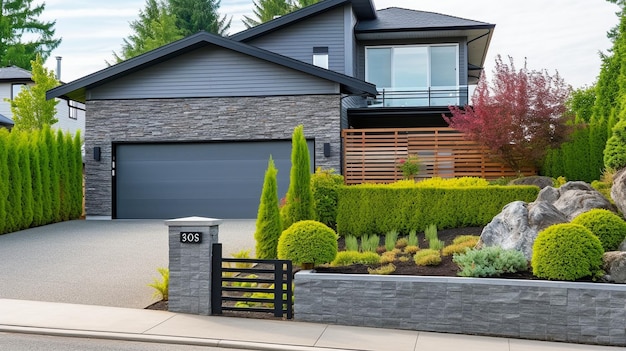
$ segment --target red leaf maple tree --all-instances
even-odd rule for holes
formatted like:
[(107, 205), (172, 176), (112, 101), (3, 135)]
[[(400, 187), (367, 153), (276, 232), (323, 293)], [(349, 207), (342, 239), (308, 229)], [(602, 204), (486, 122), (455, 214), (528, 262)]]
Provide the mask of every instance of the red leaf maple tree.
[(529, 70), (525, 62), (523, 68), (516, 70), (513, 59), (509, 56), (509, 64), (504, 63), (500, 55), (497, 55), (493, 81), (489, 84), (483, 74), (474, 92), (472, 104), (464, 107), (450, 106), (451, 117), (443, 116), (449, 126), (464, 133), (466, 138), (487, 146), (495, 156), (518, 172), (527, 167), (538, 168), (548, 148), (560, 145), (567, 137), (571, 131), (570, 122), (571, 118), (567, 113), (566, 101), (571, 93), (571, 89), (558, 74), (551, 75), (546, 71)]

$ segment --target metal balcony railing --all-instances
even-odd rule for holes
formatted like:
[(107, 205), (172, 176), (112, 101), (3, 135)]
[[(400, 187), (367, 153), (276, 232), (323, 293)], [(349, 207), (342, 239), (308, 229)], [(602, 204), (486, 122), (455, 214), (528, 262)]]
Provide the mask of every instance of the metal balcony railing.
[(468, 86), (459, 86), (457, 87), (439, 87), (417, 88), (383, 88), (375, 99), (371, 99), (368, 103), (368, 107), (429, 107), (462, 106), (466, 105), (468, 101)]

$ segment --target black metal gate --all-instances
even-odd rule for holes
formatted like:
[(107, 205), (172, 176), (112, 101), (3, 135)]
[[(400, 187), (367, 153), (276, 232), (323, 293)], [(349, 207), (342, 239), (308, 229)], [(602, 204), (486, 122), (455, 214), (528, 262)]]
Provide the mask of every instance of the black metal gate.
[(224, 311), (244, 311), (273, 313), (275, 317), (293, 318), (293, 283), (292, 262), (287, 260), (275, 260), (228, 258), (222, 258), (222, 244), (213, 244), (212, 269), (212, 294), (211, 298), (212, 314), (220, 314)]

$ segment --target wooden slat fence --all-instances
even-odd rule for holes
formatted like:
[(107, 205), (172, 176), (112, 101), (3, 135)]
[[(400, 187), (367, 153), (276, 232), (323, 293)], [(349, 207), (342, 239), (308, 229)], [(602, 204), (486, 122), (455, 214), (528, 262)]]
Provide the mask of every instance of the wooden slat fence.
[[(395, 167), (399, 160), (411, 155), (417, 154), (421, 163), (421, 169), (417, 178), (444, 177), (456, 177), (471, 176), (492, 179), (515, 176), (516, 172), (508, 167), (491, 159), (487, 148), (477, 143), (464, 139), (463, 134), (451, 128), (412, 128), (408, 129), (346, 129), (342, 131), (344, 156), (343, 173), (346, 184), (371, 183), (388, 183), (402, 179), (402, 173)], [(535, 174), (533, 170), (524, 170), (525, 175)]]

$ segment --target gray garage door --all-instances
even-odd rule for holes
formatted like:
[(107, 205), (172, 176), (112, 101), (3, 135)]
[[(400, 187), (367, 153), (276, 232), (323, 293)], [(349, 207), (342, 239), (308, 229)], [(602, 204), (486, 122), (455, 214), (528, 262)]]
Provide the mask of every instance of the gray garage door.
[[(263, 180), (269, 156), (272, 155), (278, 170), (279, 197), (283, 197), (288, 189), (291, 151), (291, 141), (269, 141), (263, 142), (177, 143), (155, 144), (119, 144), (115, 146), (116, 155), (115, 194), (115, 218), (148, 218), (165, 219), (192, 216), (202, 216), (216, 218), (256, 218)], [(309, 140), (309, 149), (313, 166), (314, 142)]]

